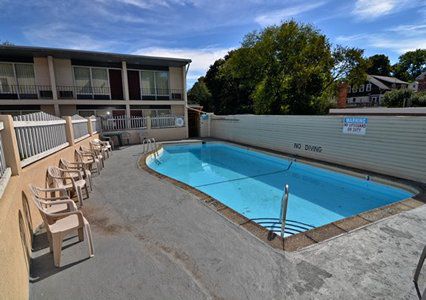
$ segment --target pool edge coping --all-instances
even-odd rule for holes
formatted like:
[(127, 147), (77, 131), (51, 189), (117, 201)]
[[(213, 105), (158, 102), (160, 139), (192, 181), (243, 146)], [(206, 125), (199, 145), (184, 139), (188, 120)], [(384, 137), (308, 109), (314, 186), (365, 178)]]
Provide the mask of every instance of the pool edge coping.
[[(417, 194), (409, 198), (370, 210), (336, 221), (284, 238), (270, 231), (239, 213), (223, 203), (207, 194), (187, 184), (155, 171), (149, 167), (146, 163), (147, 158), (155, 152), (161, 150), (164, 145), (160, 145), (155, 151), (151, 151), (140, 156), (138, 162), (139, 168), (162, 180), (165, 180), (182, 189), (189, 192), (209, 207), (233, 223), (243, 228), (268, 245), (275, 249), (292, 252), (302, 250), (316, 244), (321, 243), (370, 225), (389, 217), (421, 206), (426, 203), (426, 197), (425, 192), (421, 183), (417, 183), (415, 187), (404, 182), (395, 182), (382, 177), (382, 183), (387, 183), (392, 182), (403, 188), (408, 187), (417, 192)], [(256, 151), (261, 151), (267, 154), (273, 154), (268, 152), (267, 149), (259, 149), (248, 147)], [(328, 166), (336, 171), (339, 170), (339, 166)], [(320, 161), (314, 164), (320, 168)], [(356, 171), (347, 171), (351, 173), (356, 173)], [(227, 141), (222, 141), (226, 143), (233, 144)], [(276, 152), (274, 156), (280, 156)], [(421, 199), (415, 199), (418, 195)], [(282, 156), (286, 156), (284, 152)]]

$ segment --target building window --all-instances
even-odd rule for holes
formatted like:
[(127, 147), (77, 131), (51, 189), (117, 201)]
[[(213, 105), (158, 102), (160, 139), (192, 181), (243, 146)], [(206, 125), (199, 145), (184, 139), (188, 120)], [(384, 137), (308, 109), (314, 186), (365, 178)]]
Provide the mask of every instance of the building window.
[(347, 94), (348, 92), (348, 94), (351, 93), (351, 86), (348, 86)]
[(33, 64), (19, 63), (0, 63), (0, 93), (6, 93), (24, 95), (37, 95), (37, 91), (35, 85), (35, 77)]
[(357, 93), (358, 89), (357, 85), (355, 85), (352, 87), (352, 91), (353, 93)]
[(152, 71), (141, 71), (141, 81), (142, 95), (155, 95), (155, 73)]
[(368, 83), (366, 86), (366, 90), (367, 92), (371, 91), (372, 86), (371, 83)]
[(169, 109), (151, 109), (150, 112), (150, 116), (153, 117), (164, 117), (171, 116), (171, 110)]
[(109, 97), (110, 93), (108, 73), (108, 69), (104, 68), (80, 67), (74, 67), (74, 80), (77, 90), (77, 95), (88, 95), (91, 97), (96, 97), (96, 95), (105, 96)]
[(141, 78), (141, 82), (142, 96), (169, 96), (169, 73), (166, 71), (156, 71), (142, 70), (140, 78)]
[(362, 84), (361, 86), (360, 84), (359, 91), (360, 92), (364, 92), (364, 84)]

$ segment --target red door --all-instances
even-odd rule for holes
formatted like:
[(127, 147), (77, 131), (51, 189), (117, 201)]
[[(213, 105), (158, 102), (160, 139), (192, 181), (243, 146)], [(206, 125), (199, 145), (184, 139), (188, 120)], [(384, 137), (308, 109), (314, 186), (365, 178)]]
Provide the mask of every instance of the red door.
[(128, 71), (128, 78), (129, 92), (129, 96), (130, 100), (141, 100), (140, 82), (139, 75), (139, 71)]
[(111, 69), (109, 71), (109, 77), (111, 90), (111, 94), (112, 100), (123, 100), (123, 90), (122, 81), (121, 70)]

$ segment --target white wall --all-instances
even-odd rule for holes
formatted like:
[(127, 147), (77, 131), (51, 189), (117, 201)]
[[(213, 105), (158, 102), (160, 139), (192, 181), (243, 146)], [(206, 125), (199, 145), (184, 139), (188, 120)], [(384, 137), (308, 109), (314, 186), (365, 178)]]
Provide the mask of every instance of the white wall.
[[(232, 116), (213, 116), (211, 123), (211, 136), (213, 137), (266, 148), (348, 166), (426, 183), (426, 117), (404, 116), (368, 116), (368, 123), (365, 135), (351, 135), (342, 133), (343, 121), (343, 116), (273, 116), (236, 115)], [(296, 146), (300, 144), (300, 149)]]

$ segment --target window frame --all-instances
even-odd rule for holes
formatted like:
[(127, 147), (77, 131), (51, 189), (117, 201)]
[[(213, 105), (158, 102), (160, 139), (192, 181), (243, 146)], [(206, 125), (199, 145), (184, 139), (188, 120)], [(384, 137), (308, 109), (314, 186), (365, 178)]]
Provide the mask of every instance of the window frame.
[[(170, 71), (168, 70), (148, 70), (144, 69), (140, 70), (139, 68), (139, 77), (139, 81), (141, 92), (141, 96), (142, 100), (147, 100), (149, 99), (144, 99), (144, 96), (149, 97), (154, 97), (157, 101), (159, 97), (168, 97), (168, 100), (170, 100)], [(142, 72), (151, 72), (155, 75), (153, 76), (154, 82), (154, 94), (150, 93), (151, 94), (143, 93), (142, 74)], [(167, 73), (167, 94), (162, 94), (158, 93), (157, 78), (157, 73)]]
[(366, 92), (370, 92), (372, 88), (372, 84), (371, 83), (367, 83), (369, 84), (366, 84), (366, 90), (365, 88)]
[[(94, 98), (95, 100), (95, 95), (108, 95), (110, 100), (111, 99), (112, 99), (110, 83), (109, 70), (112, 69), (118, 69), (116, 68), (101, 67), (93, 66), (73, 65), (72, 66), (73, 80), (73, 84), (76, 89), (82, 87), (78, 85), (77, 85), (76, 81), (75, 72), (75, 68), (88, 68), (89, 70), (89, 82), (91, 93), (85, 93), (83, 94), (91, 95), (93, 100)], [(106, 88), (107, 88), (109, 92), (100, 94), (101, 93), (96, 93), (94, 92), (94, 88), (100, 88), (98, 87), (93, 86), (93, 76), (92, 69), (102, 69), (106, 70), (107, 78), (107, 84)]]
[[(20, 90), (20, 86), (29, 86), (27, 85), (20, 85), (18, 80), (16, 66), (19, 65), (28, 65), (32, 67), (34, 84), (32, 85), (34, 88), (35, 93), (33, 94), (36, 94), (38, 99), (39, 96), (37, 92), (35, 78), (35, 72), (34, 63), (24, 63), (5, 61), (1, 61), (0, 64), (8, 64), (12, 66), (13, 73), (13, 77), (14, 81), (13, 84), (7, 84), (10, 90), (10, 92), (0, 92), (0, 93), (7, 94), (16, 94), (19, 100), (20, 98), (21, 100), (21, 94), (25, 94), (27, 94), (23, 92), (21, 93)], [(14, 91), (13, 86), (17, 87)], [(3, 77), (1, 78), (5, 78), (7, 77)]]

